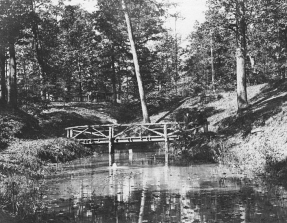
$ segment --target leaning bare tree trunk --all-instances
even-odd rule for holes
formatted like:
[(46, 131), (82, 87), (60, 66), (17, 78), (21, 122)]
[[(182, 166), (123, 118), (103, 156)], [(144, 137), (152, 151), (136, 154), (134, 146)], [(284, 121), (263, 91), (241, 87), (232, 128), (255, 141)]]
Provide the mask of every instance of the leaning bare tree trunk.
[(5, 47), (1, 46), (0, 47), (0, 68), (1, 84), (1, 99), (2, 103), (6, 104), (6, 85), (5, 68)]
[(14, 108), (18, 107), (17, 106), (17, 82), (16, 69), (16, 65), (15, 48), (14, 43), (10, 43), (9, 46), (9, 75), (7, 84), (8, 96), (8, 105)]
[(122, 0), (122, 6), (124, 13), (127, 25), (128, 32), (131, 48), (132, 53), (133, 57), (133, 61), (134, 63), (136, 76), (139, 90), (139, 92), (141, 103), (143, 119), (144, 124), (145, 123), (149, 123), (151, 121), (150, 120), (146, 103), (145, 94), (144, 90), (141, 76), (140, 71), (137, 54), (135, 44), (133, 37), (132, 29), (131, 24), (130, 18), (128, 13), (126, 5), (125, 0)]
[(246, 34), (245, 9), (244, 0), (240, 0), (238, 7), (238, 12), (237, 25), (238, 23), (237, 40), (236, 60), (237, 78), (237, 96), (238, 112), (239, 112), (248, 105), (247, 97), (246, 82), (245, 62), (246, 48)]

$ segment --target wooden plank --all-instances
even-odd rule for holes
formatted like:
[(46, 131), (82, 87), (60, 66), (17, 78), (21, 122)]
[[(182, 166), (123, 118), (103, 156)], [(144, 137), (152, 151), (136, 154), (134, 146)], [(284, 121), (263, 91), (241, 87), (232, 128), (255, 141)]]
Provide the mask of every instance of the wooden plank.
[[(154, 136), (150, 136), (148, 137), (135, 137), (123, 138), (119, 138), (115, 140), (114, 141), (115, 144), (121, 143), (125, 143), (142, 142), (164, 142), (165, 140), (165, 138), (164, 137)], [(109, 140), (103, 139), (73, 139), (76, 140), (78, 142), (85, 144), (85, 143), (94, 144), (108, 144), (109, 142)], [(173, 136), (169, 136), (168, 139), (169, 141), (173, 141), (173, 140), (178, 138), (177, 134)]]
[(169, 138), (167, 133), (168, 133), (167, 125), (164, 125), (164, 133), (165, 149), (165, 165), (168, 165), (168, 159), (169, 153), (168, 155), (169, 149)]
[(69, 127), (65, 128), (65, 130), (69, 129), (80, 128), (86, 128), (90, 127), (94, 128), (101, 127), (122, 127), (139, 126), (161, 126), (165, 124), (172, 125), (184, 124), (184, 122), (167, 122), (165, 123), (141, 123), (125, 124), (113, 124), (97, 125), (91, 125), (77, 126)]
[[(98, 136), (102, 136), (106, 138), (106, 135), (102, 134), (99, 134), (95, 132), (86, 131), (85, 134), (88, 134)], [(77, 130), (73, 130), (73, 132), (78, 133), (83, 131)]]
[(91, 128), (94, 130), (104, 137), (108, 138), (110, 136), (105, 135), (105, 134), (98, 130), (93, 127)]
[(155, 131), (152, 129), (148, 128), (144, 126), (141, 127), (156, 134), (162, 136), (163, 136), (165, 135), (157, 131)]
[(87, 128), (85, 129), (74, 136), (71, 138), (75, 138), (83, 133), (89, 129)]
[[(144, 139), (132, 139), (132, 141), (127, 139), (123, 139), (118, 141), (113, 142), (116, 144), (125, 143), (136, 143), (143, 142), (141, 143), (148, 142), (164, 142), (164, 139), (162, 138), (158, 138), (160, 139), (152, 139), (148, 140)], [(102, 141), (90, 140), (88, 145), (92, 144), (96, 144), (98, 145), (103, 144), (107, 144), (110, 142), (106, 141)], [(83, 140), (77, 140), (77, 142), (78, 142), (85, 145), (86, 144), (85, 142), (87, 141)], [(177, 137), (173, 138), (170, 138), (169, 141), (172, 141), (176, 139)]]
[(103, 138), (108, 138), (108, 136), (103, 136), (102, 134), (98, 134), (94, 132), (85, 132), (86, 136), (87, 135), (97, 136)]
[(116, 138), (121, 135), (128, 132), (129, 131), (134, 130), (132, 129), (137, 129), (135, 128), (139, 126), (132, 126), (132, 128), (128, 127), (124, 130), (120, 132), (116, 135), (114, 137)]

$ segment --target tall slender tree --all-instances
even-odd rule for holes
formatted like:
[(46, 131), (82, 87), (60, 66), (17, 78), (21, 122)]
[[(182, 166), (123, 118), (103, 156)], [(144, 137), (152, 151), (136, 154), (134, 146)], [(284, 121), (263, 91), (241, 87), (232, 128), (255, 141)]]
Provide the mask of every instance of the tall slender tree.
[(245, 63), (246, 57), (246, 30), (247, 28), (245, 10), (246, 12), (245, 5), (245, 1), (243, 0), (240, 0), (236, 1), (236, 41), (237, 45), (236, 54), (237, 79), (237, 103), (239, 112), (242, 108), (243, 108), (247, 106), (248, 102), (247, 99), (246, 78), (246, 61)]
[(128, 34), (131, 47), (132, 54), (133, 56), (133, 60), (135, 68), (135, 72), (136, 74), (139, 91), (141, 103), (143, 119), (144, 124), (145, 123), (149, 123), (150, 121), (146, 102), (145, 93), (142, 80), (138, 58), (138, 57), (134, 40), (132, 26), (125, 0), (122, 0), (122, 6), (124, 13), (127, 26)]
[(6, 102), (6, 83), (5, 66), (6, 59), (5, 56), (5, 47), (2, 45), (0, 45), (0, 71), (1, 87), (1, 100), (3, 104), (6, 104), (7, 100)]

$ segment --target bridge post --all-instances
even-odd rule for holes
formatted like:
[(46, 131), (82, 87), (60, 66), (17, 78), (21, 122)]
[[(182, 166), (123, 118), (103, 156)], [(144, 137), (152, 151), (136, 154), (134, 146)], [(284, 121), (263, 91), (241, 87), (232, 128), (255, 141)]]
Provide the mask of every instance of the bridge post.
[(73, 136), (73, 129), (67, 129), (67, 138), (72, 138)]
[(114, 129), (113, 131), (113, 126), (110, 126), (109, 129), (109, 142), (108, 146), (109, 150), (109, 166), (112, 166), (114, 162), (114, 148), (113, 135)]
[(169, 154), (168, 155), (169, 150), (169, 146), (168, 133), (167, 124), (164, 124), (164, 131), (165, 147), (165, 163), (166, 167), (168, 164), (168, 160)]
[(205, 134), (206, 133), (208, 132), (208, 122), (204, 123), (203, 129)]

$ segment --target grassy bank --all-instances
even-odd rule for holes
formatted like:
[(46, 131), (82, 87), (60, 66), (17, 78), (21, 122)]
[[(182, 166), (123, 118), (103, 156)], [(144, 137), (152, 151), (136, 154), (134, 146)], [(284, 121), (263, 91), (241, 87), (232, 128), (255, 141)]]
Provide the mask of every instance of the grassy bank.
[[(287, 81), (280, 81), (254, 86), (248, 87), (247, 91), (248, 93), (249, 107), (240, 114), (237, 113), (236, 92), (218, 92), (213, 95), (213, 100), (199, 106), (204, 110), (210, 124), (209, 129), (212, 137), (205, 141), (199, 148), (203, 148), (205, 152), (206, 146), (213, 153), (212, 157), (216, 162), (229, 165), (238, 171), (252, 176), (259, 175), (273, 175), (279, 173), (280, 177), (287, 176), (286, 165), (286, 161), (287, 153), (286, 149), (287, 145), (287, 120), (286, 116), (287, 108)], [(195, 105), (188, 101), (178, 109), (191, 108)], [(193, 146), (190, 150), (190, 154), (199, 149)]]
[(0, 108), (0, 208), (17, 217), (17, 219), (10, 216), (1, 210), (0, 217), (0, 222), (10, 222), (17, 221), (21, 222), (30, 221), (25, 218), (39, 211), (43, 212), (45, 208), (42, 204), (41, 200), (41, 191), (39, 191), (41, 179), (47, 175), (58, 172), (58, 163), (64, 163), (82, 157), (92, 155), (93, 151), (89, 148), (70, 140), (62, 137), (65, 135), (65, 127), (76, 125), (108, 123), (114, 122), (114, 119), (104, 112), (105, 106), (101, 104), (99, 105), (94, 105), (93, 109), (84, 107), (79, 104), (56, 104), (49, 107), (41, 112), (32, 112), (27, 110)]
[[(63, 138), (58, 138), (56, 139), (28, 140), (15, 140), (5, 151), (1, 153), (0, 168), (0, 189), (0, 202), (2, 209), (15, 215), (20, 222), (29, 222), (32, 216), (37, 212), (41, 212), (45, 211), (45, 206), (43, 206), (42, 200), (41, 185), (45, 182), (41, 181), (45, 176), (58, 172), (58, 164), (70, 161), (74, 159), (90, 155), (92, 154), (92, 150), (79, 144), (67, 140)], [(8, 215), (5, 217), (11, 219)], [(2, 213), (3, 217), (6, 214)]]

